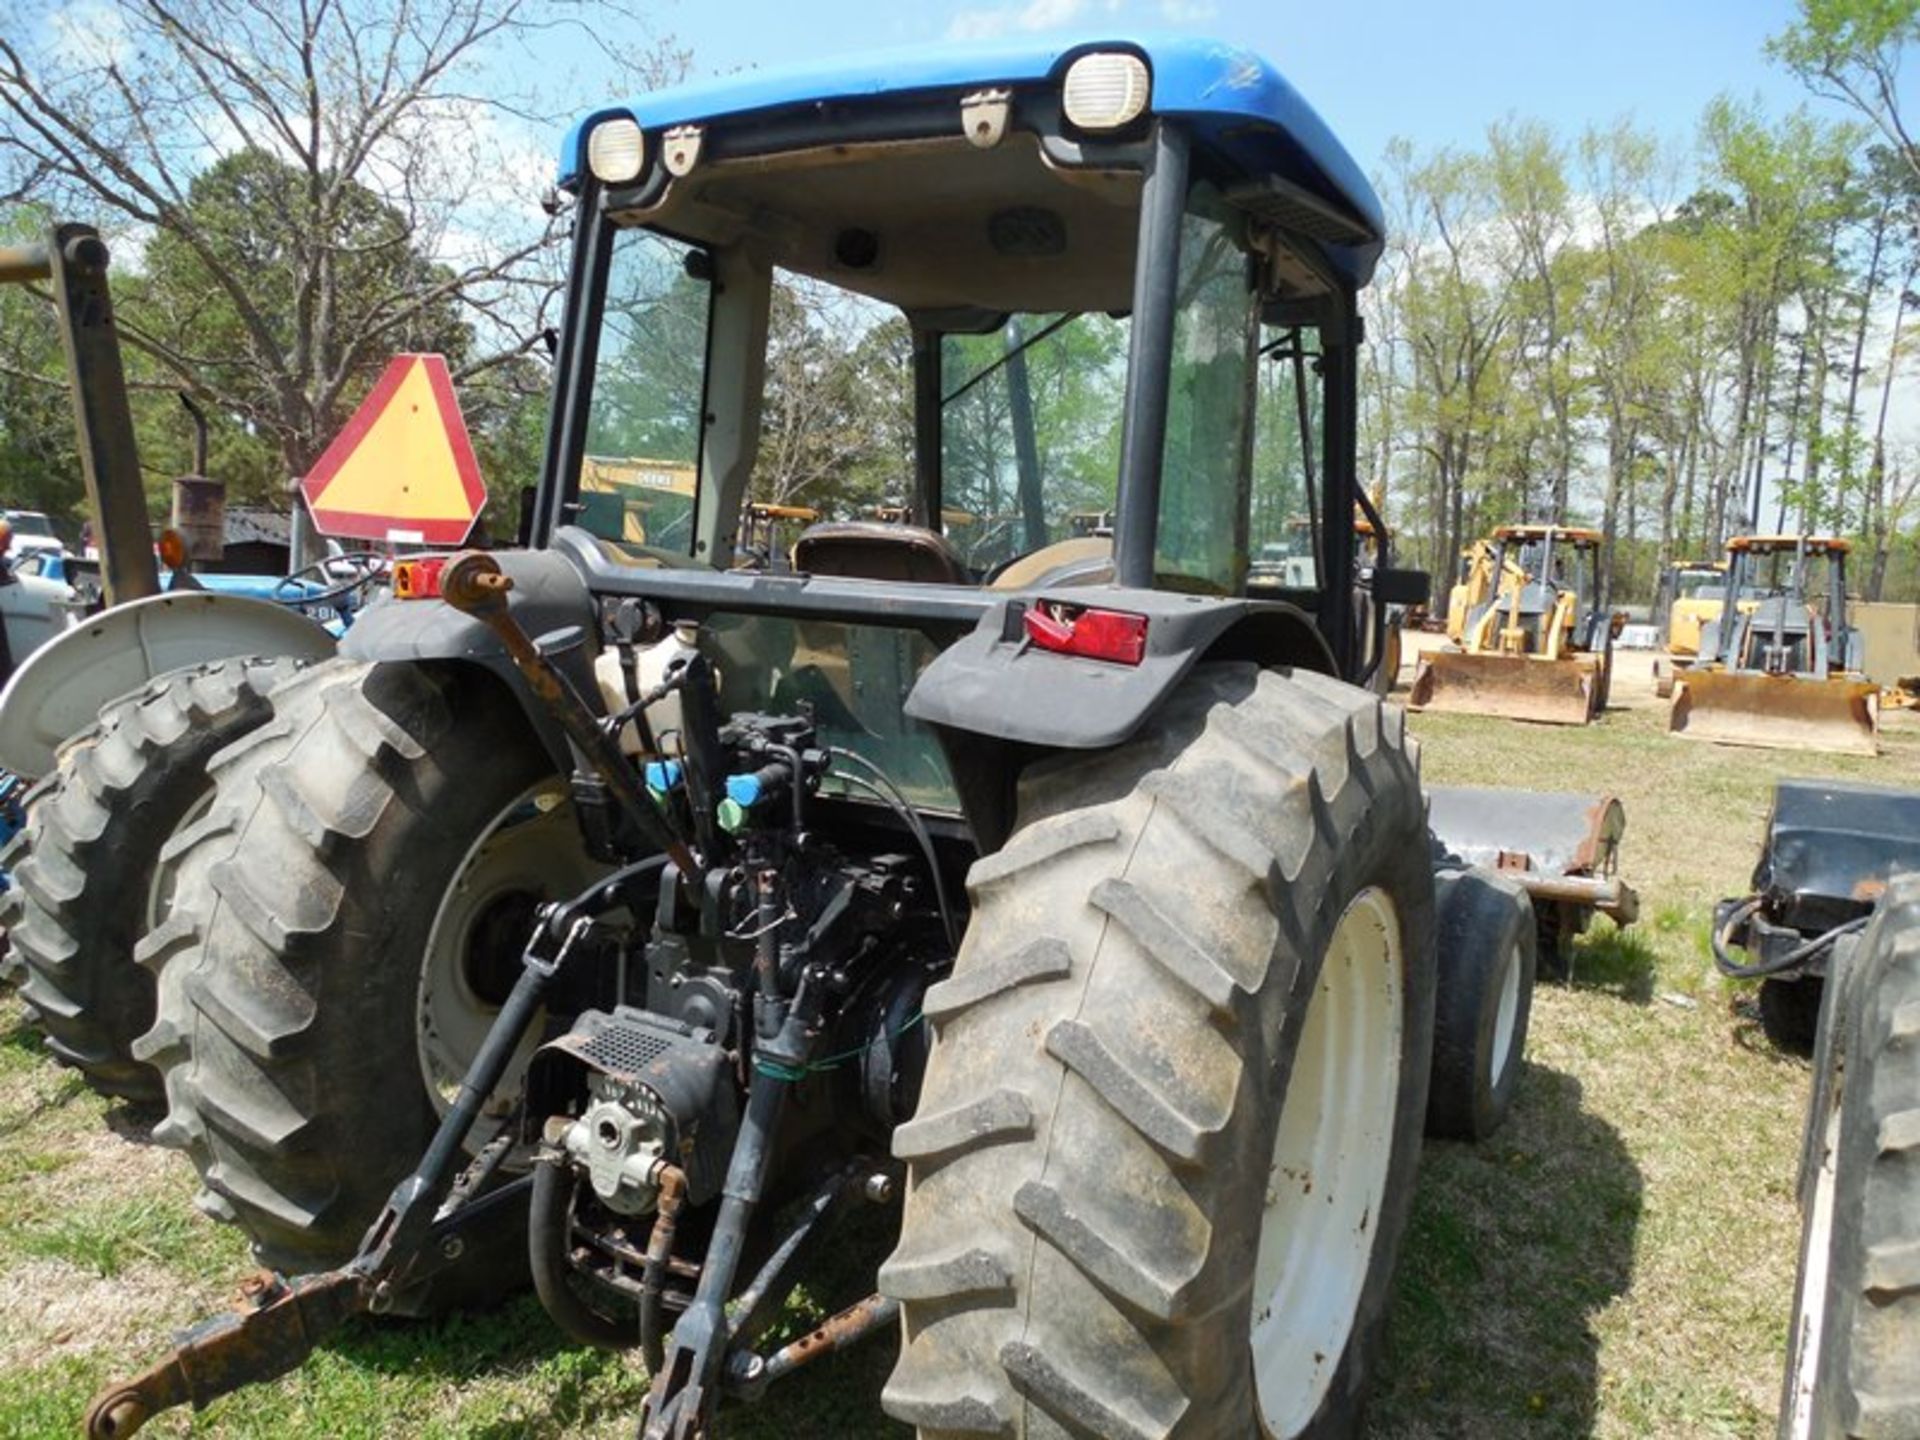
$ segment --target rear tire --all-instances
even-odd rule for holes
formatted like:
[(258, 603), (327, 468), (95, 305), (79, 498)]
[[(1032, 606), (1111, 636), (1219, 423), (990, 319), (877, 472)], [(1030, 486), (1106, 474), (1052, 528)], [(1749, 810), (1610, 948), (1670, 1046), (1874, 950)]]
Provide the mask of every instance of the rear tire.
[(154, 976), (134, 962), (134, 946), (167, 905), (170, 876), (161, 859), (167, 841), (212, 792), (206, 764), (217, 751), (267, 721), (269, 691), (296, 672), (296, 662), (285, 659), (232, 659), (171, 672), (103, 708), (97, 722), (61, 747), (57, 769), (29, 795), (27, 825), (0, 859), (13, 877), (4, 912), (10, 943), (24, 982), (19, 992), (45, 1033), (48, 1050), (105, 1095), (146, 1103), (160, 1100), (164, 1092), (158, 1073), (134, 1057), (131, 1047), (155, 1019)]
[(904, 1302), (905, 1345), (882, 1400), (889, 1413), (929, 1436), (1281, 1437), (1349, 1435), (1356, 1425), (1412, 1195), (1429, 1074), (1433, 997), (1433, 895), (1416, 761), (1399, 712), (1366, 692), (1319, 675), (1207, 665), (1185, 680), (1137, 740), (1114, 752), (1050, 758), (1022, 776), (1015, 835), (969, 875), (975, 910), (952, 977), (926, 997), (936, 1036), (916, 1117), (894, 1135), (911, 1180), (898, 1249), (881, 1270), (880, 1289)]
[(1805, 1217), (1779, 1432), (1783, 1440), (1821, 1440), (1841, 1436), (1872, 1440), (1920, 1435), (1920, 1201), (1920, 876), (1891, 881), (1874, 919), (1846, 964), (1844, 987), (1828, 1001), (1821, 1046), (1825, 1073), (1816, 1078), (1803, 1197)]
[(1436, 1008), (1433, 1072), (1426, 1122), (1427, 1135), (1471, 1141), (1486, 1140), (1505, 1122), (1521, 1072), (1536, 970), (1536, 934), (1531, 903), (1522, 888), (1492, 870), (1445, 871), (1436, 876), (1439, 981)]
[[(154, 1137), (188, 1152), (202, 1174), (202, 1208), (244, 1228), (263, 1263), (308, 1271), (350, 1256), (395, 1183), (416, 1165), (438, 1121), (419, 1026), (430, 931), (489, 826), (546, 777), (560, 796), (566, 789), (510, 699), (469, 668), (331, 661), (315, 666), (276, 696), (273, 722), (216, 760), (217, 794), (210, 812), (180, 837), (180, 907), (141, 947), (142, 963), (162, 966), (157, 1023), (138, 1048), (165, 1076), (170, 1113)], [(512, 971), (496, 978), (510, 986), (527, 929), (504, 926)]]

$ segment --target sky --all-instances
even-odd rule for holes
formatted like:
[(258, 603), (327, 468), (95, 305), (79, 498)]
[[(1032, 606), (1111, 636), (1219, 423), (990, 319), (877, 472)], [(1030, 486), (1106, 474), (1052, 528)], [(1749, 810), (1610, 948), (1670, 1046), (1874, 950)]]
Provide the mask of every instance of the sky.
[(1675, 141), (1686, 141), (1707, 102), (1722, 91), (1761, 98), (1769, 110), (1785, 111), (1806, 98), (1797, 80), (1767, 60), (1762, 47), (1793, 13), (1792, 0), (1377, 0), (1365, 4), (1309, 5), (1293, 0), (1015, 0), (1011, 3), (876, 5), (836, 0), (727, 0), (724, 5), (662, 0), (648, 12), (692, 50), (698, 75), (824, 59), (861, 50), (954, 43), (969, 38), (1179, 29), (1237, 42), (1266, 56), (1317, 109), (1370, 172), (1390, 139), (1403, 134), (1422, 147), (1477, 144), (1488, 124), (1510, 114), (1542, 119), (1570, 132), (1625, 115)]

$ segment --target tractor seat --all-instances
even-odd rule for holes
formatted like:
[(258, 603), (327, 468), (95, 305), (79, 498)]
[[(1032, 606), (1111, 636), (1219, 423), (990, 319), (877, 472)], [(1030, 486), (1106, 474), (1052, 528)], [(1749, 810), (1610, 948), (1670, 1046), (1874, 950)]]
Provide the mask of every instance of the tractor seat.
[(908, 583), (971, 585), (974, 580), (956, 551), (943, 535), (921, 527), (874, 521), (819, 522), (805, 529), (794, 542), (791, 559), (796, 573)]

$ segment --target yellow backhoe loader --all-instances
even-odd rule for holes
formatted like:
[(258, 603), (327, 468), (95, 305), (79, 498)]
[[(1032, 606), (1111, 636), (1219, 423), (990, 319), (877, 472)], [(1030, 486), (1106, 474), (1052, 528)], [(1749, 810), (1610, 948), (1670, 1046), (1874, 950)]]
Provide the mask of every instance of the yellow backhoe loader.
[[(1704, 628), (1721, 616), (1728, 590), (1728, 561), (1678, 561), (1670, 568), (1671, 607), (1669, 614), (1665, 656), (1654, 659), (1655, 690), (1658, 697), (1670, 700), (1676, 675), (1698, 662)], [(1759, 602), (1749, 594), (1742, 594), (1736, 602), (1741, 612), (1750, 613)]]
[(1409, 697), (1410, 709), (1484, 714), (1558, 724), (1587, 724), (1604, 710), (1611, 669), (1612, 622), (1594, 603), (1595, 562), (1601, 537), (1596, 531), (1549, 525), (1500, 526), (1482, 545), (1488, 554), (1472, 561), (1464, 588), (1485, 595), (1500, 577), (1496, 595), (1456, 607), (1463, 611), (1458, 639), (1421, 657)]
[(1754, 601), (1751, 609), (1743, 602), (1702, 629), (1701, 661), (1675, 677), (1668, 729), (1682, 737), (1728, 744), (1876, 755), (1878, 687), (1860, 673), (1861, 641), (1846, 619), (1845, 540), (1820, 535), (1741, 536), (1729, 542), (1727, 593)]

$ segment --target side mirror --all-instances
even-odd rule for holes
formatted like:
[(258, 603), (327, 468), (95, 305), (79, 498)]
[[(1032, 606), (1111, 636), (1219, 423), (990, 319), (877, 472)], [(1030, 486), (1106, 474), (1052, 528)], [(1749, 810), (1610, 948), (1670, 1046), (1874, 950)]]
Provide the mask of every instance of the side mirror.
[(1429, 602), (1432, 588), (1431, 575), (1423, 570), (1397, 568), (1374, 568), (1371, 573), (1371, 591), (1376, 602), (1385, 605), (1425, 605)]

